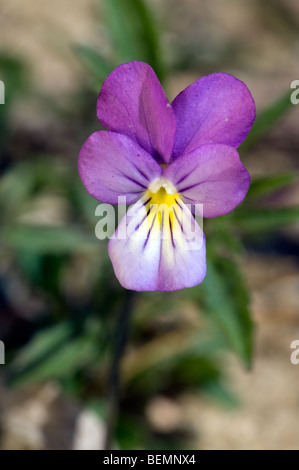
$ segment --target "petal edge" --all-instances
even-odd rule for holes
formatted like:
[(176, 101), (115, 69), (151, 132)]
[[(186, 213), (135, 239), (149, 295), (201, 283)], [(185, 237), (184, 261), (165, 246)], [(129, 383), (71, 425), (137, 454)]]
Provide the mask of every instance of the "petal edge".
[(242, 143), (247, 136), (255, 119), (255, 104), (252, 96), (245, 83), (229, 74), (223, 73), (215, 73), (201, 78), (189, 86), (176, 97), (172, 104), (177, 120), (177, 130), (173, 153), (174, 158), (184, 153), (190, 152), (201, 145), (216, 143), (229, 145), (236, 148)]
[(130, 137), (160, 162), (168, 163), (171, 156), (176, 130), (176, 119), (173, 110), (155, 73), (149, 65), (143, 62), (133, 61), (118, 66), (105, 80), (99, 95), (97, 105), (97, 115), (99, 120), (108, 130), (122, 133)]

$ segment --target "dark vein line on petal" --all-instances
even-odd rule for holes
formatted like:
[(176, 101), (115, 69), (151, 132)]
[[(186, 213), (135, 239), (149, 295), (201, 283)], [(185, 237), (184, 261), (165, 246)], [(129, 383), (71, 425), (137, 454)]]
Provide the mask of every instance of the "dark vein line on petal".
[(134, 168), (135, 168), (142, 177), (147, 181), (148, 181), (148, 178), (144, 172), (140, 169), (133, 163)]
[(181, 221), (180, 221), (176, 212), (175, 208), (174, 207), (173, 211), (178, 222), (180, 226), (182, 233), (184, 233), (184, 231)]
[(150, 234), (152, 230), (157, 214), (157, 212), (154, 217), (153, 221), (147, 235), (147, 237), (144, 243), (143, 248), (143, 252), (148, 242)]
[(131, 181), (132, 182), (143, 188), (147, 187), (133, 178), (126, 175), (122, 173), (124, 177)]
[(173, 233), (172, 224), (171, 219), (169, 214), (169, 226), (171, 235), (172, 245), (174, 249), (175, 247), (175, 245), (173, 235)]
[(175, 199), (175, 201), (179, 207), (183, 210), (183, 208), (177, 199)]
[(197, 166), (195, 167), (190, 171), (186, 174), (180, 178), (180, 180), (176, 182), (176, 186), (177, 185), (181, 183), (193, 173), (197, 167)]
[(180, 192), (181, 193), (182, 193), (187, 190), (189, 190), (197, 186), (199, 186), (206, 183), (208, 184), (213, 183), (219, 183), (225, 181), (227, 181), (227, 178), (224, 176), (221, 177), (213, 178), (208, 177), (204, 180), (198, 182), (192, 185), (191, 185), (179, 190)]
[(152, 208), (151, 205), (147, 212), (145, 216), (143, 218), (137, 225), (135, 228), (135, 231), (140, 228), (143, 223), (149, 215), (151, 211)]
[(142, 204), (145, 206), (150, 202), (152, 198), (151, 197)]

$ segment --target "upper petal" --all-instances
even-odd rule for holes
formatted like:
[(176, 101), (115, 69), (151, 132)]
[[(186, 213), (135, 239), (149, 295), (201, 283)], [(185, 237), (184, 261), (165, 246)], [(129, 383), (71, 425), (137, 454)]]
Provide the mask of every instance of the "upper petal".
[(204, 145), (189, 153), (179, 157), (164, 170), (164, 177), (174, 184), (178, 192), (183, 196), (185, 201), (192, 204), (203, 204), (203, 217), (214, 217), (223, 215), (234, 209), (245, 197), (249, 188), (250, 182), (250, 176), (241, 162), (237, 151), (233, 148), (225, 145), (217, 144)]
[(241, 144), (248, 134), (255, 118), (255, 104), (252, 96), (246, 85), (241, 81), (228, 74), (222, 73), (215, 73), (202, 78), (189, 86), (176, 97), (172, 104), (177, 120), (177, 129), (173, 153), (174, 157), (191, 151), (203, 144), (216, 143), (226, 144), (236, 148)]
[(173, 110), (153, 69), (146, 63), (135, 61), (119, 65), (104, 81), (97, 103), (97, 114), (100, 121), (108, 130), (120, 132), (130, 137), (137, 142), (160, 162), (168, 162), (172, 152), (176, 127), (176, 120)]
[(173, 213), (156, 208), (154, 204), (150, 211), (147, 196), (130, 208), (127, 215), (121, 221), (114, 235), (110, 240), (108, 246), (108, 251), (117, 277), (122, 286), (128, 289), (139, 291), (172, 291), (194, 286), (203, 281), (206, 273), (206, 259), (205, 238), (203, 232), (184, 203), (180, 201), (176, 204)]
[(99, 131), (91, 135), (84, 144), (80, 150), (78, 167), (80, 177), (87, 191), (96, 199), (104, 203), (117, 204), (119, 195), (127, 195), (127, 204), (131, 204), (140, 198), (141, 194), (146, 190), (150, 182), (160, 176), (162, 171), (160, 167), (154, 159), (144, 150), (127, 136), (107, 131)]

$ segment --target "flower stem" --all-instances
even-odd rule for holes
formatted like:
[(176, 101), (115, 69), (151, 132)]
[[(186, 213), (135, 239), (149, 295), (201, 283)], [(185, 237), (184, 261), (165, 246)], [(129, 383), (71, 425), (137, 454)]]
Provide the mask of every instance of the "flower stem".
[(120, 385), (120, 366), (123, 353), (125, 349), (128, 337), (129, 326), (129, 322), (132, 310), (133, 302), (133, 291), (127, 290), (125, 294), (124, 302), (120, 312), (115, 331), (113, 354), (110, 372), (108, 391), (108, 402), (107, 425), (104, 450), (111, 450), (113, 444), (113, 440), (119, 412), (120, 392), (121, 392)]

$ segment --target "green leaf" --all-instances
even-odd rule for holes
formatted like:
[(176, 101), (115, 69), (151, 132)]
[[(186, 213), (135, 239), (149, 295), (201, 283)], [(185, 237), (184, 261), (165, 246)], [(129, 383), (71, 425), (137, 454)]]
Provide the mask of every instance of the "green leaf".
[(93, 48), (87, 45), (74, 45), (75, 51), (78, 57), (86, 68), (91, 74), (95, 82), (95, 86), (99, 86), (111, 72), (115, 66), (107, 60)]
[(295, 173), (283, 173), (285, 174), (280, 174), (263, 177), (259, 177), (252, 181), (247, 195), (245, 201), (246, 203), (252, 199), (266, 196), (274, 192), (290, 185), (295, 181), (296, 177)]
[[(5, 90), (5, 105), (0, 105), (0, 151), (6, 146), (11, 134), (11, 130), (9, 125), (10, 119), (10, 114), (11, 106), (16, 98), (29, 89), (28, 82), (27, 70), (23, 62), (19, 59), (2, 52), (0, 54), (0, 80), (4, 82)], [(0, 153), (0, 159), (1, 157), (1, 151)]]
[(33, 339), (29, 344), (22, 348), (22, 352), (16, 358), (11, 365), (13, 368), (20, 369), (27, 367), (31, 363), (36, 361), (43, 356), (48, 353), (49, 350), (55, 349), (69, 338), (71, 334), (71, 324), (67, 322), (60, 322), (59, 324), (55, 325), (44, 330), (38, 332)]
[(93, 234), (87, 234), (74, 227), (32, 226), (20, 225), (17, 225), (4, 228), (1, 234), (1, 240), (4, 244), (13, 248), (32, 252), (40, 254), (44, 254), (71, 253), (77, 250), (87, 250), (94, 249), (101, 244), (100, 243)]
[(64, 322), (59, 325), (55, 325), (40, 332), (24, 347), (19, 351), (18, 355), (10, 365), (9, 376), (10, 381), (13, 385), (17, 385), (55, 378), (60, 379), (73, 376), (75, 372), (97, 361), (103, 350), (99, 346), (99, 342), (101, 338), (101, 325), (91, 322), (81, 331), (79, 336), (74, 336), (74, 326), (69, 322)]
[(233, 262), (226, 258), (214, 257), (209, 253), (207, 264), (207, 275), (204, 281), (200, 286), (201, 296), (201, 300), (207, 313), (207, 317), (218, 330), (223, 337), (226, 343), (242, 360), (245, 366), (249, 367), (251, 363), (253, 331), (253, 324), (248, 306), (249, 302), (249, 295), (241, 273), (237, 265)]
[(234, 224), (243, 231), (247, 233), (251, 233), (267, 231), (283, 228), (284, 226), (293, 224), (299, 221), (299, 207), (273, 208), (248, 208), (243, 206), (241, 210), (235, 210), (231, 215), (231, 219)]
[(28, 86), (28, 78), (27, 69), (23, 62), (19, 58), (15, 57), (2, 53), (0, 53), (0, 78), (5, 84), (6, 106), (10, 103), (12, 99), (21, 94)]
[(79, 338), (75, 340), (69, 340), (65, 345), (58, 349), (52, 354), (34, 367), (15, 375), (13, 382), (16, 385), (56, 378), (62, 378), (74, 374), (79, 369), (91, 363), (97, 357), (97, 349), (95, 345), (90, 342), (87, 338)]
[(174, 379), (173, 380), (177, 383), (188, 387), (192, 386), (196, 386), (200, 387), (204, 385), (203, 384), (218, 380), (220, 375), (219, 365), (216, 365), (216, 362), (209, 357), (204, 355), (186, 354), (186, 356), (181, 358), (179, 357), (173, 368)]
[(5, 219), (11, 220), (13, 211), (20, 206), (24, 200), (28, 198), (33, 189), (33, 184), (32, 173), (28, 167), (19, 163), (17, 166), (3, 175), (0, 180), (0, 200), (1, 218), (3, 223)]
[(187, 357), (194, 356), (214, 355), (224, 348), (223, 342), (220, 337), (212, 338), (204, 332), (199, 329), (193, 328), (188, 328), (187, 330), (183, 329), (167, 333), (158, 337), (147, 343), (126, 357), (123, 362), (122, 378), (124, 382), (134, 382), (135, 387), (139, 387), (149, 390), (153, 387), (158, 387), (163, 383), (174, 368), (177, 363)]
[(43, 188), (47, 188), (49, 192), (62, 192), (62, 189), (72, 184), (73, 178), (70, 178), (70, 168), (62, 159), (52, 155), (50, 159), (45, 155), (38, 158), (22, 162), (17, 164), (8, 171), (4, 173), (0, 180), (0, 208), (3, 219), (3, 212), (7, 212), (8, 219), (12, 221), (12, 213), (16, 208), (20, 208), (24, 201), (28, 201), (30, 197), (38, 192)]
[(267, 134), (274, 126), (291, 108), (293, 106), (290, 99), (291, 93), (289, 89), (287, 92), (280, 97), (273, 103), (258, 115), (248, 136), (243, 144), (239, 148), (239, 152), (246, 150)]
[(77, 211), (79, 211), (90, 224), (93, 228), (98, 219), (95, 215), (96, 207), (101, 203), (95, 199), (87, 192), (78, 176), (71, 181), (71, 183), (69, 186), (69, 197), (70, 201)]
[(219, 380), (215, 380), (205, 383), (203, 386), (203, 390), (208, 397), (214, 400), (221, 405), (231, 408), (234, 408), (239, 405), (240, 402), (237, 396), (225, 385)]
[(145, 422), (142, 420), (142, 416), (136, 416), (120, 410), (120, 416), (117, 423), (116, 436), (116, 440), (121, 450), (138, 449), (142, 449), (143, 447), (148, 441), (150, 437), (150, 434)]
[(160, 55), (160, 49), (158, 29), (153, 17), (143, 0), (101, 0), (108, 29), (110, 35), (118, 56), (119, 62), (125, 62), (133, 60), (140, 60), (149, 63), (154, 69), (161, 80), (163, 77), (163, 72)]
[(209, 244), (212, 249), (214, 253), (218, 253), (220, 254), (230, 252), (233, 254), (241, 254), (243, 251), (243, 246), (240, 237), (236, 234), (233, 226), (229, 217), (225, 216), (213, 219), (212, 223), (207, 219), (205, 220), (204, 225), (204, 230), (209, 240)]

